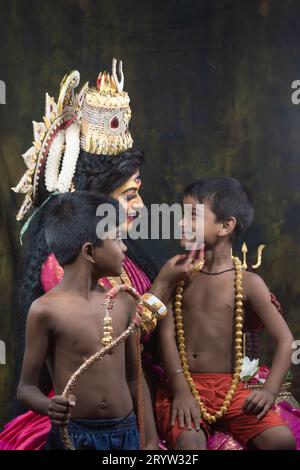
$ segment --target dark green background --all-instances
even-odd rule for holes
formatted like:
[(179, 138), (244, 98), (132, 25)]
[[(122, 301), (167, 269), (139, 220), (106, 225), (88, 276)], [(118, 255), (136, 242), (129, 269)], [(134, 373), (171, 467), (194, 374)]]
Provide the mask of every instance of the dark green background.
[[(74, 68), (80, 71), (83, 83), (87, 80), (94, 82), (100, 69), (109, 69), (112, 57), (123, 58), (125, 73), (125, 89), (130, 93), (133, 114), (131, 129), (136, 143), (146, 149), (147, 163), (144, 169), (143, 194), (146, 202), (175, 202), (182, 186), (200, 175), (230, 175), (241, 179), (253, 192), (257, 219), (246, 238), (254, 257), (257, 244), (264, 241), (267, 246), (260, 272), (282, 302), (287, 318), (296, 338), (300, 338), (300, 325), (298, 307), (300, 290), (298, 268), (300, 256), (299, 240), (299, 203), (300, 108), (291, 103), (291, 83), (300, 77), (300, 2), (296, 0), (200, 0), (154, 1), (140, 0), (133, 2), (124, 0), (104, 1), (81, 0), (37, 1), (0, 0), (0, 79), (5, 81), (7, 89), (7, 105), (0, 105), (0, 157), (1, 161), (0, 192), (1, 209), (0, 280), (1, 289), (0, 338), (7, 343), (7, 365), (0, 365), (0, 421), (7, 418), (10, 389), (14, 368), (15, 326), (16, 268), (19, 256), (18, 227), (14, 218), (22, 199), (8, 190), (25, 171), (20, 154), (30, 146), (32, 139), (31, 120), (39, 120), (43, 114), (45, 90), (57, 98), (60, 80), (65, 73)], [(175, 243), (151, 242), (150, 246), (159, 263), (176, 249)], [(270, 345), (264, 342), (261, 358), (270, 361)], [(298, 395), (300, 391), (299, 365), (295, 370)]]

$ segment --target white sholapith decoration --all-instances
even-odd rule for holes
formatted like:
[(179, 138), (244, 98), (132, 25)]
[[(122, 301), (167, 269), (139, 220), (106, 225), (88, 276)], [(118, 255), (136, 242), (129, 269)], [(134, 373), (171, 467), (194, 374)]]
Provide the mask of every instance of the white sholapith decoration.
[(45, 179), (46, 188), (49, 193), (53, 192), (57, 190), (59, 170), (62, 156), (62, 152), (64, 143), (64, 132), (60, 131), (56, 137), (55, 137), (51, 146), (49, 152), (46, 164)]
[(68, 192), (70, 189), (80, 151), (80, 132), (78, 123), (74, 122), (66, 129), (65, 134), (66, 145), (64, 154), (63, 159), (62, 168), (58, 178), (57, 190), (61, 193)]
[(257, 372), (259, 369), (259, 359), (254, 359), (251, 361), (249, 357), (245, 356), (243, 359), (240, 377), (242, 381), (246, 382), (250, 380)]
[(116, 68), (117, 64), (117, 60), (114, 58), (113, 57), (112, 66), (112, 71), (113, 77), (115, 81), (117, 89), (119, 93), (123, 91), (124, 85), (124, 76), (122, 66), (122, 61), (119, 61), (118, 72), (119, 70), (120, 80), (118, 78)]

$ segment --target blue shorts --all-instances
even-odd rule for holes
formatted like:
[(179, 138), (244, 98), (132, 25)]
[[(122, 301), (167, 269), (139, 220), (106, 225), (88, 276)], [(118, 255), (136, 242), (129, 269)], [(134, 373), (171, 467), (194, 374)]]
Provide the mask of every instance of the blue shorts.
[[(140, 438), (137, 426), (136, 416), (132, 412), (129, 416), (122, 418), (97, 420), (83, 419), (70, 420), (68, 424), (68, 432), (71, 440), (76, 450), (139, 450)], [(60, 433), (60, 428), (57, 426), (52, 426), (45, 449), (46, 450), (65, 450)]]

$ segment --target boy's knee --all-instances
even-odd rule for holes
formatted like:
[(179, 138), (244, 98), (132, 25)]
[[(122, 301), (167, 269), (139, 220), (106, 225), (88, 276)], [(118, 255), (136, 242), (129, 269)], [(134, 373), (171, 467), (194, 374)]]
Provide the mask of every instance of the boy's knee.
[(278, 439), (274, 440), (274, 444), (272, 448), (272, 450), (296, 450), (296, 442), (294, 437), (292, 433), (288, 430), (281, 438), (276, 438)]
[(259, 449), (264, 450), (296, 450), (296, 442), (294, 437), (291, 431), (288, 427), (275, 427), (268, 430), (263, 433), (253, 440), (253, 444)]
[(202, 430), (198, 431), (192, 430), (190, 431), (183, 431), (178, 437), (177, 442), (176, 440), (175, 450), (206, 450), (206, 439), (204, 434)]

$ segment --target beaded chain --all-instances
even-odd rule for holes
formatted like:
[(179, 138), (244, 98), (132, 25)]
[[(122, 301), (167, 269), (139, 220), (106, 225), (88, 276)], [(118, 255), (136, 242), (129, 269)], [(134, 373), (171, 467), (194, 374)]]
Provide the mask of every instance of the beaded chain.
[[(192, 393), (199, 406), (201, 414), (204, 420), (210, 424), (221, 418), (227, 411), (229, 407), (240, 380), (240, 376), (243, 358), (243, 324), (244, 320), (243, 313), (243, 279), (242, 264), (238, 257), (232, 257), (235, 268), (235, 313), (234, 317), (235, 331), (234, 345), (235, 347), (235, 366), (232, 383), (226, 395), (223, 403), (219, 410), (214, 414), (209, 413), (201, 399), (197, 390), (190, 372), (186, 352), (186, 347), (183, 320), (182, 303), (185, 280), (181, 280), (177, 285), (174, 305), (176, 330), (178, 343), (179, 354), (184, 375)], [(202, 269), (204, 262), (195, 265), (194, 272)]]

